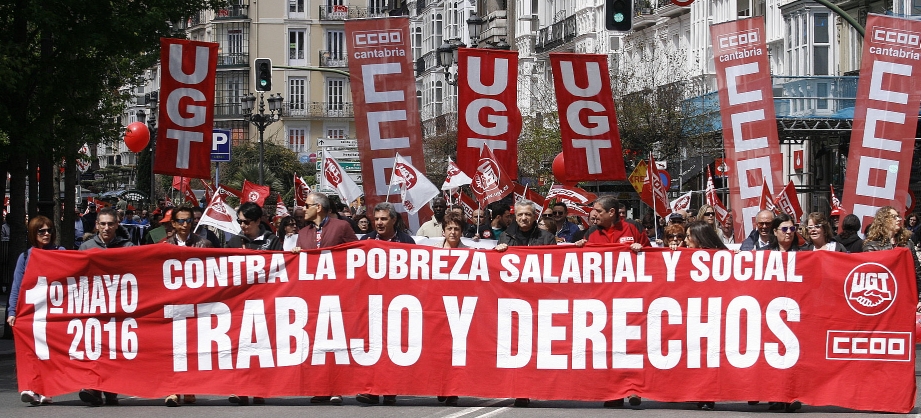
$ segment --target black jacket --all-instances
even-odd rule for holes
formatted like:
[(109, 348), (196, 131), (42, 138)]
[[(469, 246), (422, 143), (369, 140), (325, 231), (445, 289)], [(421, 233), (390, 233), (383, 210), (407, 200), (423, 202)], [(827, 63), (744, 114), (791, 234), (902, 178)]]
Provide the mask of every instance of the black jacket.
[(855, 233), (848, 236), (844, 236), (841, 234), (836, 235), (833, 240), (839, 243), (844, 246), (848, 253), (858, 253), (863, 251), (863, 240)]
[[(557, 244), (555, 235), (539, 228), (535, 225), (528, 233), (520, 233), (517, 223), (513, 223), (508, 226), (503, 234), (499, 238), (497, 244), (506, 244), (510, 246), (528, 246), (555, 245)], [(519, 238), (519, 235), (523, 235), (527, 238), (523, 240)]]

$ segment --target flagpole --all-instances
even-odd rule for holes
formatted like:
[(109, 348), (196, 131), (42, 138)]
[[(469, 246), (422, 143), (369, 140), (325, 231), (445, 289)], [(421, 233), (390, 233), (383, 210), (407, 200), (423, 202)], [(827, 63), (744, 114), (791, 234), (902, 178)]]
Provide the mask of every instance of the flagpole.
[[(389, 198), (393, 184), (392, 184), (395, 172), (396, 161), (396, 157), (394, 159), (393, 167), (392, 165), (391, 177), (388, 183), (387, 194), (384, 201), (389, 203)], [(399, 152), (395, 155), (399, 157)]]
[[(654, 232), (655, 240), (658, 241), (659, 240), (658, 227), (658, 217), (656, 209), (656, 200), (657, 200), (655, 188), (653, 180), (653, 174), (655, 173), (650, 172), (648, 177), (650, 178), (649, 186), (653, 204), (654, 224)], [(653, 159), (650, 151), (649, 157), (649, 161), (653, 163), (648, 166), (646, 170), (651, 170), (654, 165)]]

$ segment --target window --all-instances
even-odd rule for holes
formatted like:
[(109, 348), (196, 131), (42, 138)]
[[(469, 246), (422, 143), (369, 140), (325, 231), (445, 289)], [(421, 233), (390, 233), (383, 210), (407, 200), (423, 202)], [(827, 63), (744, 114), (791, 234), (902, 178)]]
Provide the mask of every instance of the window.
[(227, 50), (229, 55), (223, 64), (238, 65), (247, 65), (245, 53), (243, 31), (240, 29), (235, 29), (233, 30), (228, 30), (227, 37)]
[(218, 117), (227, 116), (234, 116), (242, 114), (241, 105), (240, 101), (243, 93), (248, 85), (248, 71), (220, 71), (216, 73), (215, 92), (215, 108), (214, 115)]
[(921, 0), (912, 0), (911, 5), (911, 14), (914, 15), (921, 15)]
[(289, 17), (293, 14), (305, 14), (305, 9), (304, 0), (288, 0), (289, 7), (288, 11), (289, 13)]
[(291, 78), (289, 81), (289, 89), (287, 101), (288, 103), (288, 107), (292, 116), (302, 116), (306, 115), (306, 85), (307, 81), (306, 78)]
[(817, 109), (828, 109), (828, 99), (821, 99), (828, 96), (828, 83), (817, 83), (816, 93), (818, 98), (821, 98), (817, 100)]
[(369, 17), (385, 16), (385, 11), (387, 7), (387, 0), (369, 0), (368, 5), (368, 11)]
[(288, 138), (287, 145), (288, 149), (296, 153), (301, 153), (309, 151), (307, 142), (306, 141), (306, 128), (301, 128), (289, 127), (288, 132)]
[(346, 129), (341, 127), (327, 127), (326, 130), (326, 138), (341, 139), (346, 139), (348, 138)]
[(343, 112), (345, 107), (345, 79), (341, 78), (327, 78), (326, 100), (327, 104), (326, 108), (330, 116), (344, 116)]
[(829, 43), (829, 34), (828, 19), (829, 15), (826, 13), (816, 13), (814, 16), (814, 43)]
[(346, 54), (345, 51), (345, 38), (344, 31), (338, 30), (330, 30), (326, 32), (326, 48), (329, 53), (329, 60), (340, 61), (344, 59)]
[(289, 32), (289, 64), (294, 65), (299, 65), (301, 66), (306, 65), (306, 60), (305, 55), (306, 45), (305, 41), (306, 33), (306, 29), (291, 29)]
[(829, 75), (829, 46), (813, 46), (813, 54), (814, 58), (813, 63), (813, 75)]

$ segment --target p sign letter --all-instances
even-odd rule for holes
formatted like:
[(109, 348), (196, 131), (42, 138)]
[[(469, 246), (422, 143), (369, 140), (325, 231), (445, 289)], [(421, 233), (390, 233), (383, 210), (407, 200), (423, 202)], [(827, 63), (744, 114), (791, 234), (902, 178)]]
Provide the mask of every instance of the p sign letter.
[(212, 143), (211, 158), (211, 162), (226, 162), (230, 161), (231, 150), (230, 137), (231, 132), (227, 130), (221, 130), (215, 129), (212, 134), (213, 139)]

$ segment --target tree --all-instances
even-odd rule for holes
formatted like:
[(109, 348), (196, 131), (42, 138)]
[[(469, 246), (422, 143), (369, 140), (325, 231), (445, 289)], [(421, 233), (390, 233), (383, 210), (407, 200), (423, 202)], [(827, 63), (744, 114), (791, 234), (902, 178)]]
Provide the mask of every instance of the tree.
[(519, 177), (539, 179), (544, 180), (545, 186), (539, 188), (543, 194), (554, 181), (552, 170), (552, 163), (555, 157), (562, 152), (562, 142), (557, 105), (553, 82), (542, 79), (538, 81), (526, 84), (519, 82), (520, 87), (526, 86), (528, 96), (531, 97), (530, 108), (524, 111), (522, 130), (518, 145), (519, 167)]
[[(284, 202), (289, 203), (293, 201), (294, 181), (294, 174), (304, 177), (308, 184), (315, 184), (316, 169), (313, 164), (300, 164), (297, 154), (286, 148), (271, 142), (264, 142), (264, 183), (272, 188), (272, 191), (280, 194)], [(230, 162), (221, 164), (221, 175), (222, 183), (238, 188), (242, 187), (244, 179), (254, 182), (258, 179), (258, 143), (245, 143), (235, 146), (233, 150), (233, 158)]]

